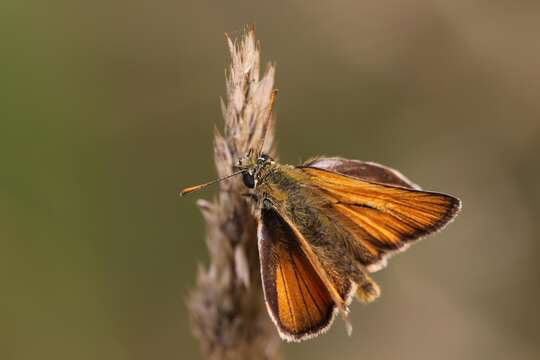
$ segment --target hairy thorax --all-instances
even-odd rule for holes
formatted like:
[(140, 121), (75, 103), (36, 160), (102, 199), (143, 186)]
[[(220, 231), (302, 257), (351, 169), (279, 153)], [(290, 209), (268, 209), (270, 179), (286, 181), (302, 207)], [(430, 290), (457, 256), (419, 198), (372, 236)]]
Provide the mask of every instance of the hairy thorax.
[(328, 198), (320, 195), (320, 190), (308, 185), (310, 182), (305, 179), (306, 175), (299, 169), (289, 165), (269, 164), (266, 168), (261, 170), (258, 185), (255, 190), (258, 198), (263, 200), (261, 206), (267, 201), (294, 222), (296, 226), (313, 248), (323, 263), (326, 263), (329, 269), (335, 269), (336, 273), (330, 275), (337, 276), (347, 273), (352, 276), (357, 271), (355, 261), (347, 244), (351, 241), (351, 234), (345, 229), (337, 224), (336, 219), (332, 218), (331, 211), (332, 205)]

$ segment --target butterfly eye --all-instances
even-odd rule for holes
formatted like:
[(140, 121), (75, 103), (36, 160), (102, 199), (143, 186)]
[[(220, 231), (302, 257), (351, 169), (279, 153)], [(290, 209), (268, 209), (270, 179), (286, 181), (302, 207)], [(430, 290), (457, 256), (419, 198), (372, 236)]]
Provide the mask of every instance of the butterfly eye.
[(253, 189), (255, 186), (255, 180), (253, 175), (247, 172), (244, 172), (243, 175), (243, 181), (246, 187)]

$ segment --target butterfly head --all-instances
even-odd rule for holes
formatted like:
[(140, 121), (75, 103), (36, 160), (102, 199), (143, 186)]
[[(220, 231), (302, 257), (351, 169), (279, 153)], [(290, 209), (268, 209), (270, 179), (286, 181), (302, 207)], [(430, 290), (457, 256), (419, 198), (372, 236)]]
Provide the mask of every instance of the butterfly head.
[(198, 185), (185, 188), (179, 191), (179, 195), (182, 196), (205, 188), (208, 186), (241, 174), (243, 177), (243, 181), (246, 187), (253, 189), (257, 186), (258, 181), (263, 177), (266, 172), (261, 170), (266, 169), (268, 164), (274, 164), (274, 161), (268, 155), (260, 153), (261, 154), (256, 154), (252, 151), (250, 151), (243, 156), (237, 161), (235, 168), (238, 170), (231, 174), (215, 180)]
[(253, 151), (249, 151), (246, 155), (242, 156), (238, 161), (236, 166), (239, 170), (243, 171), (243, 181), (246, 187), (251, 189), (255, 188), (260, 177), (261, 171), (263, 169), (268, 165), (274, 162), (272, 158), (266, 154), (256, 154), (255, 155)]

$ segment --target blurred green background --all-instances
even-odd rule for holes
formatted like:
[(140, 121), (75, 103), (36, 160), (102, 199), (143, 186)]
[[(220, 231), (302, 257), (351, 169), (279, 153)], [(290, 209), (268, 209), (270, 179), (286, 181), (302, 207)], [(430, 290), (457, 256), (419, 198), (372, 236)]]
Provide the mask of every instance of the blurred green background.
[[(286, 359), (537, 359), (540, 355), (539, 213), (540, 209), (540, 3), (536, 1), (397, 0), (369, 1), (266, 1), (49, 2), (4, 0), (1, 5), (0, 169), (0, 359), (199, 359), (198, 344), (191, 335), (184, 301), (194, 282), (197, 263), (207, 263), (203, 222), (192, 197), (178, 200), (177, 188), (213, 178), (212, 127), (222, 123), (218, 100), (224, 93), (224, 70), (229, 60), (223, 32), (237, 36), (245, 24), (255, 23), (265, 59), (277, 62), (277, 139), (281, 160), (294, 164), (319, 153), (375, 161), (396, 167), (425, 188), (455, 194), (465, 201), (459, 218), (443, 232), (391, 260), (388, 268), (376, 275), (384, 295), (371, 306), (352, 305), (353, 336), (348, 338), (340, 320), (326, 335), (302, 344), (284, 345)], [(213, 198), (215, 188), (197, 196)]]

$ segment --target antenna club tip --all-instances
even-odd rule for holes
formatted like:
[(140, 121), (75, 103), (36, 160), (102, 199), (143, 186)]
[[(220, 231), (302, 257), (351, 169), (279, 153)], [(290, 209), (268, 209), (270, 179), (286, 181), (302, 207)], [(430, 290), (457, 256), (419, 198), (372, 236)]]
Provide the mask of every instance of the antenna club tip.
[(239, 174), (243, 172), (245, 170), (240, 170), (242, 171), (239, 171), (219, 179), (214, 180), (206, 183), (189, 187), (182, 189), (179, 193), (179, 197), (181, 197), (193, 192), (196, 191), (203, 189), (212, 184), (214, 184)]
[(178, 192), (178, 196), (181, 197), (183, 197), (189, 193), (193, 192), (193, 191), (197, 190), (198, 187), (196, 186), (194, 187), (190, 187), (182, 189)]

